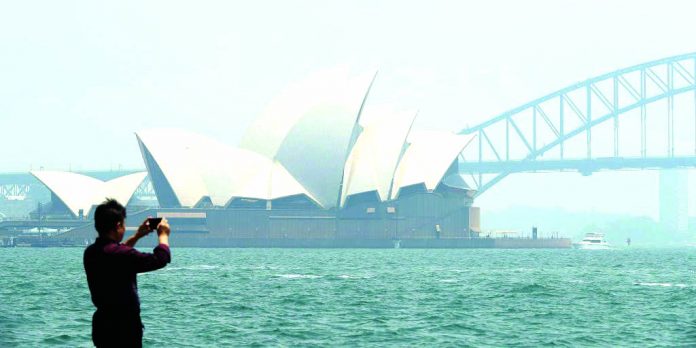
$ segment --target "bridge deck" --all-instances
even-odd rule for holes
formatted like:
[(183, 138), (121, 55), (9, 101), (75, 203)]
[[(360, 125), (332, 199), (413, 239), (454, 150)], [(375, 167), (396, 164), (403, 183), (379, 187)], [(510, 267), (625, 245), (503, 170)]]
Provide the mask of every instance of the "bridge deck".
[(676, 157), (629, 158), (624, 157), (610, 158), (576, 159), (550, 160), (537, 160), (531, 161), (527, 160), (471, 162), (461, 162), (459, 166), (461, 173), (471, 173), (494, 174), (504, 172), (514, 173), (527, 172), (572, 170), (588, 175), (594, 172), (602, 170), (641, 169), (660, 169), (696, 167), (696, 156), (688, 156), (686, 157)]

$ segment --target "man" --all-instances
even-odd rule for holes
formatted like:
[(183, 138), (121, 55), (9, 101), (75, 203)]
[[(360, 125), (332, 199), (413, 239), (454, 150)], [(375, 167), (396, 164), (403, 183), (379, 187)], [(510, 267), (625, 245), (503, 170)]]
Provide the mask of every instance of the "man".
[(139, 227), (136, 233), (122, 244), (125, 230), (126, 209), (114, 199), (108, 199), (97, 207), (94, 216), (98, 239), (84, 251), (84, 265), (93, 304), (96, 308), (92, 324), (92, 341), (98, 347), (142, 347), (143, 326), (140, 317), (140, 304), (137, 289), (137, 273), (153, 271), (165, 267), (170, 261), (169, 238), (170, 230), (167, 220), (163, 219), (156, 228), (160, 244), (154, 248), (153, 253), (142, 253), (133, 248), (138, 240), (152, 231), (146, 219)]

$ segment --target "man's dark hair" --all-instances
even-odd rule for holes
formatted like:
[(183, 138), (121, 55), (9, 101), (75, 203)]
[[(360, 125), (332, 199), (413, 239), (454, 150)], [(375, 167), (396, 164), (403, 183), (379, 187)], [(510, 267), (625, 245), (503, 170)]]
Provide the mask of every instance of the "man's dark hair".
[(107, 234), (116, 227), (117, 223), (124, 222), (126, 215), (126, 208), (113, 198), (107, 198), (102, 204), (98, 205), (95, 211), (94, 216), (95, 228), (100, 236)]

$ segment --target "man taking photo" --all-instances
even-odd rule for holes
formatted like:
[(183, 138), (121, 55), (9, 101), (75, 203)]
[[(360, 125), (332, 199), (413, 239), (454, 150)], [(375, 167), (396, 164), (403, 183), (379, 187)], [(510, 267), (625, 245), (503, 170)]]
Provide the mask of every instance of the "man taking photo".
[[(139, 227), (135, 234), (122, 243), (125, 232), (126, 209), (114, 199), (108, 199), (97, 207), (94, 215), (95, 227), (98, 233), (98, 237), (93, 244), (87, 247), (84, 253), (84, 265), (92, 301), (96, 308), (92, 324), (92, 340), (96, 347), (142, 347), (143, 327), (140, 316), (140, 303), (137, 288), (137, 273), (153, 271), (165, 267), (171, 260), (169, 245), (170, 226), (165, 218), (156, 226), (150, 226), (147, 218)], [(156, 229), (160, 241), (151, 254), (137, 251), (134, 247), (137, 241)]]

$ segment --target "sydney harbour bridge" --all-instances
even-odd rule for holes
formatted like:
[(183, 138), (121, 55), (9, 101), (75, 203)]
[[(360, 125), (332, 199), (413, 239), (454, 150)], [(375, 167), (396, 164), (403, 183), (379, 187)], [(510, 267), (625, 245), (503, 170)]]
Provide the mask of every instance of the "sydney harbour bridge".
[(685, 168), (696, 166), (696, 53), (689, 53), (628, 67), (574, 84), (503, 113), (480, 124), (460, 131), (461, 134), (475, 134), (478, 138), (461, 155), (460, 171), (467, 176), (480, 195), (510, 174), (523, 172), (574, 171), (587, 175), (600, 170)]

